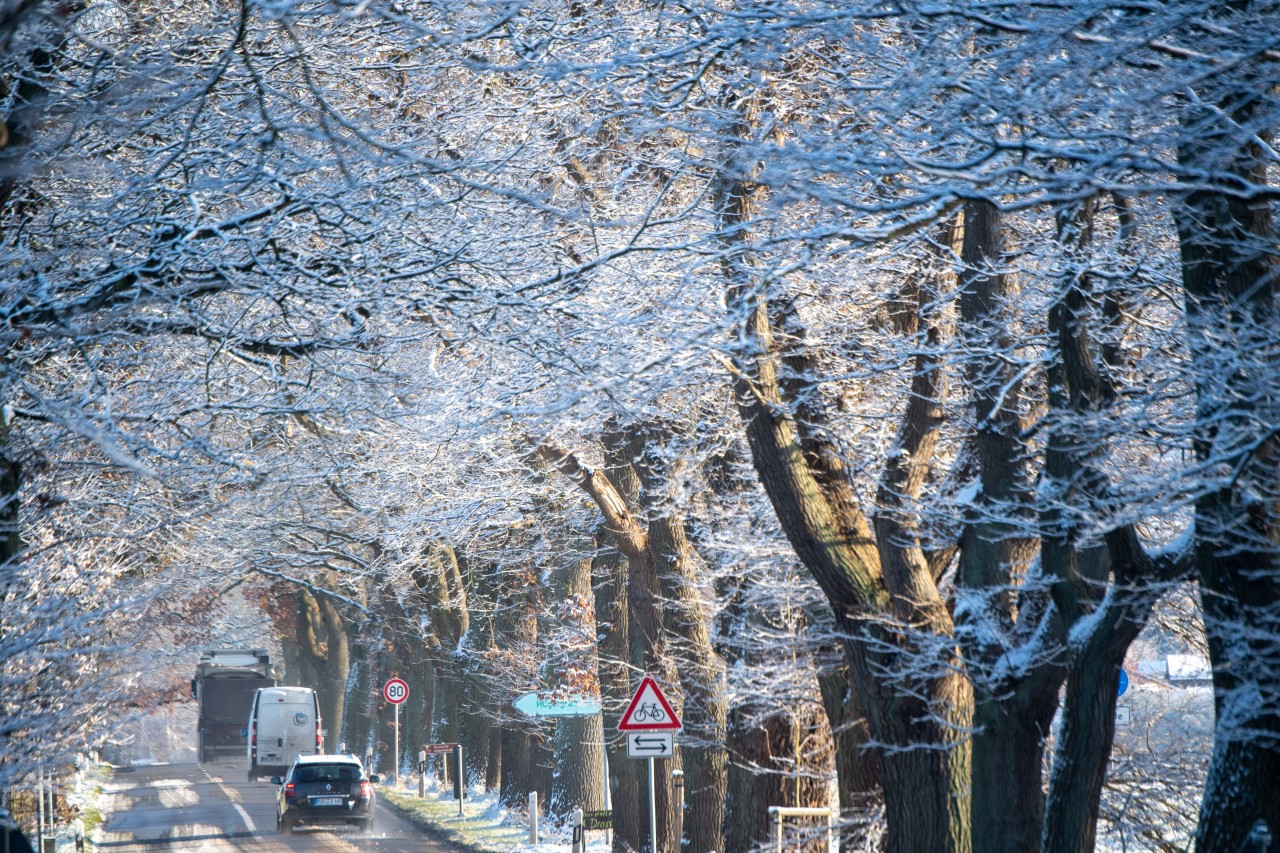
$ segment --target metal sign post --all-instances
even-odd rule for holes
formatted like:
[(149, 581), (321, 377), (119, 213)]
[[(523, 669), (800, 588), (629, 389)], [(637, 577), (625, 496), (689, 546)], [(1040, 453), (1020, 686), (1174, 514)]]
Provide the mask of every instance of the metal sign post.
[(649, 814), (651, 853), (659, 853), (658, 848), (656, 809), (655, 773), (654, 758), (648, 758)]
[(649, 774), (649, 814), (651, 853), (661, 853), (658, 848), (656, 805), (655, 757), (671, 757), (674, 746), (674, 732), (682, 730), (682, 723), (654, 678), (645, 674), (616, 728), (627, 734), (628, 756), (634, 758), (647, 758)]
[(408, 698), (409, 692), (408, 684), (400, 678), (391, 678), (384, 684), (383, 695), (386, 701), (393, 704), (395, 710), (394, 721), (394, 746), (392, 766), (389, 776), (393, 784), (398, 780), (399, 760), (400, 756), (399, 747), (399, 706)]

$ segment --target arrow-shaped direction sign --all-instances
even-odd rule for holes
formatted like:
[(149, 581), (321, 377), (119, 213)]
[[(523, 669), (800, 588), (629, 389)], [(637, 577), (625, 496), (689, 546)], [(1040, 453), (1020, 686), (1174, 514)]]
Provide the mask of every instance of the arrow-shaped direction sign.
[(545, 717), (590, 716), (601, 713), (601, 706), (599, 698), (576, 695), (557, 698), (542, 696), (536, 693), (527, 693), (517, 698), (513, 703), (514, 709), (530, 716)]
[(627, 744), (628, 756), (634, 758), (664, 758), (673, 756), (674, 744), (674, 732), (670, 731), (662, 732), (627, 732)]

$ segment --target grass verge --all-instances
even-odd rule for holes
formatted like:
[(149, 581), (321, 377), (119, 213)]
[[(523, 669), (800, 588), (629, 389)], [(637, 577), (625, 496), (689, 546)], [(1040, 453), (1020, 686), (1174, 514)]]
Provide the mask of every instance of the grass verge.
[(527, 830), (507, 824), (500, 809), (482, 804), (468, 803), (464, 808), (464, 815), (459, 817), (457, 801), (452, 798), (452, 794), (428, 791), (426, 798), (420, 798), (414, 793), (399, 789), (385, 788), (378, 791), (383, 800), (394, 808), (403, 816), (432, 836), (464, 849), (468, 853), (507, 853), (520, 846), (527, 840)]

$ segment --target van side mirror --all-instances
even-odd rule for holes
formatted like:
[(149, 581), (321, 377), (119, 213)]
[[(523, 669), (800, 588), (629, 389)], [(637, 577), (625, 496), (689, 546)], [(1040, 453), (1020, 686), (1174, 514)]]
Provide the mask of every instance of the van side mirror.
[(275, 785), (279, 785), (283, 784), (283, 779), (279, 776), (272, 776), (270, 782)]
[(372, 783), (376, 783), (380, 782), (380, 777), (374, 773), (369, 776), (369, 781)]

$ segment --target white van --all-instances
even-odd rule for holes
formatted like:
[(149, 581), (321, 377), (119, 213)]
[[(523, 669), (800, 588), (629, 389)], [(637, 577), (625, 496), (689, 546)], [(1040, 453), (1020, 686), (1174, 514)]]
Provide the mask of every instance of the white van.
[(282, 686), (261, 688), (257, 690), (252, 703), (248, 727), (248, 779), (255, 782), (259, 776), (283, 775), (299, 755), (312, 755), (323, 753), (322, 730), (316, 693), (312, 688)]

